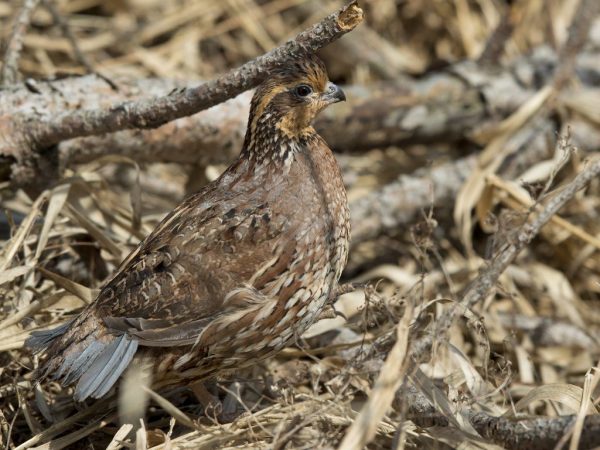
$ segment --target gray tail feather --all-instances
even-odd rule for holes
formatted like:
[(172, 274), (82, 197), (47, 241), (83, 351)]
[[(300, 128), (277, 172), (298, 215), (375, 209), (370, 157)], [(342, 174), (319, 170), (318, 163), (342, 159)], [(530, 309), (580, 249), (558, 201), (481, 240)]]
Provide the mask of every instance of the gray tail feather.
[(43, 350), (49, 346), (54, 340), (60, 337), (67, 331), (73, 321), (71, 320), (56, 328), (49, 330), (37, 331), (33, 331), (30, 336), (26, 341), (25, 345), (30, 348), (33, 352), (37, 353)]
[[(108, 392), (127, 367), (133, 358), (137, 350), (138, 342), (124, 334), (105, 344), (103, 343), (96, 347), (90, 358), (93, 361), (85, 363), (85, 371), (80, 370), (81, 374), (75, 391), (74, 398), (77, 401), (82, 401), (89, 397), (96, 398), (100, 398)], [(100, 343), (96, 341), (93, 343)]]
[[(105, 341), (97, 338), (97, 332), (87, 336), (84, 340), (70, 346), (72, 350), (63, 352), (64, 359), (58, 363), (53, 363), (51, 358), (47, 361), (44, 376), (49, 375), (54, 370), (53, 379), (60, 379), (65, 386), (78, 380), (74, 395), (75, 401), (82, 401), (89, 397), (99, 398), (105, 395), (113, 386), (132, 360), (138, 348), (138, 342), (125, 334), (114, 336)], [(68, 330), (70, 322), (53, 330), (33, 332), (26, 345), (36, 352), (43, 350)]]

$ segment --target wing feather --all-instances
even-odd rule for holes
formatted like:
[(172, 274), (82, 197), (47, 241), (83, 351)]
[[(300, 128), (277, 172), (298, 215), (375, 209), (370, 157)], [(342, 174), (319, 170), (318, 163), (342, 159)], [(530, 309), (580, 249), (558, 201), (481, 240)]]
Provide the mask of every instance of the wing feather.
[(225, 303), (229, 293), (246, 285), (259, 270), (274, 261), (282, 232), (287, 225), (287, 217), (274, 217), (267, 203), (249, 205), (242, 210), (233, 208), (227, 199), (214, 203), (210, 210), (192, 211), (189, 200), (176, 210), (146, 239), (137, 252), (101, 292), (95, 306), (106, 327), (113, 332), (124, 333), (137, 341), (141, 346), (160, 347), (172, 347), (192, 345), (209, 323), (236, 308), (245, 308), (244, 301), (235, 306)]

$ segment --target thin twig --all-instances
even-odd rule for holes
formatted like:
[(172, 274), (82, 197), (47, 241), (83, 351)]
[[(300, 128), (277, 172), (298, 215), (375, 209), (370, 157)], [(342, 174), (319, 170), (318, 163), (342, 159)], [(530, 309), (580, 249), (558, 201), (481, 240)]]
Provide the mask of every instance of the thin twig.
[(312, 53), (334, 41), (353, 29), (362, 21), (363, 13), (354, 0), (338, 11), (328, 16), (293, 39), (265, 54), (256, 58), (218, 78), (193, 88), (176, 89), (167, 95), (144, 100), (120, 103), (107, 109), (86, 110), (69, 112), (36, 124), (36, 118), (30, 118), (34, 122), (29, 122), (30, 132), (30, 140), (36, 147), (42, 144), (46, 147), (67, 139), (135, 128), (155, 128), (174, 119), (191, 115), (224, 101), (258, 85), (272, 69), (289, 61)]
[(24, 0), (21, 9), (16, 17), (14, 26), (11, 34), (8, 39), (3, 59), (2, 71), (0, 74), (0, 85), (14, 84), (17, 80), (18, 72), (18, 63), (23, 44), (23, 40), (30, 23), (31, 17), (40, 0)]
[(54, 4), (53, 0), (42, 0), (44, 6), (50, 13), (55, 24), (61, 29), (62, 33), (71, 45), (75, 59), (86, 69), (88, 73), (94, 74), (107, 83), (113, 90), (117, 91), (118, 89), (117, 85), (107, 77), (95, 69), (92, 63), (79, 46), (77, 39), (68, 23), (63, 17)]

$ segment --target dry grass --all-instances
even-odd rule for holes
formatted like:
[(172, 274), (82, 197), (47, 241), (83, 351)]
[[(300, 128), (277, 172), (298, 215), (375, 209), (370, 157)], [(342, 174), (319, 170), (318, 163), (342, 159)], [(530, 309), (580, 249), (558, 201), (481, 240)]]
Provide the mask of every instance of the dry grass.
[[(69, 389), (48, 381), (36, 387), (31, 378), (38, 359), (22, 346), (32, 330), (58, 326), (87, 304), (117, 265), (184, 195), (188, 176), (197, 177), (199, 172), (175, 165), (154, 164), (139, 168), (132, 160), (108, 158), (69, 169), (59, 184), (34, 199), (5, 185), (0, 193), (3, 211), (0, 274), (0, 448), (121, 448), (321, 448), (325, 447), (358, 448), (370, 440), (369, 448), (444, 447), (495, 448), (491, 439), (479, 437), (468, 417), (479, 410), (495, 416), (551, 416), (578, 414), (573, 434), (577, 440), (586, 413), (598, 413), (600, 302), (600, 183), (596, 180), (568, 204), (505, 272), (484, 301), (465, 311), (446, 333), (437, 336), (432, 358), (415, 367), (406, 356), (412, 339), (435, 331), (436, 320), (461, 299), (461, 293), (489, 263), (488, 257), (512, 242), (530, 211), (540, 208), (597, 154), (575, 152), (567, 145), (549, 148), (550, 157), (507, 179), (495, 174), (506, 157), (506, 142), (542, 112), (552, 110), (557, 93), (544, 90), (486, 135), (481, 150), (481, 170), (475, 171), (452, 206), (423, 213), (421, 222), (353, 248), (346, 281), (368, 282), (370, 287), (342, 296), (337, 306), (348, 318), (327, 319), (316, 324), (298, 345), (234, 378), (220, 381), (213, 388), (234, 420), (221, 425), (210, 418), (186, 389), (157, 393), (141, 387), (136, 374), (120, 399), (80, 405), (72, 403)], [(287, 39), (341, 2), (297, 0), (206, 0), (73, 0), (56, 2), (57, 8), (92, 67), (105, 76), (207, 78), (234, 67)], [(485, 0), (363, 1), (368, 25), (387, 50), (383, 69), (373, 61), (347, 64), (353, 58), (339, 50), (323, 53), (336, 82), (368, 84), (390, 76), (389, 67), (414, 73), (466, 58), (476, 59), (507, 8), (503, 1)], [(461, 155), (462, 149), (439, 142), (429, 148), (379, 149), (343, 157), (350, 199), (357, 198), (400, 172), (411, 172), (435, 159), (451, 160)], [(42, 5), (35, 10), (21, 60), (21, 73), (34, 78), (86, 73), (85, 63), (78, 61), (73, 43)], [(508, 60), (544, 43), (559, 48), (564, 41), (577, 1), (515, 1), (511, 14), (518, 18), (503, 57)], [(450, 423), (450, 427), (425, 427), (408, 405), (410, 395), (393, 395), (408, 382), (434, 403), (433, 413)], [(5, 39), (18, 1), (0, 1), (0, 34)], [(589, 112), (590, 127), (600, 126), (594, 107), (585, 107), (585, 100), (570, 96), (562, 102)], [(131, 409), (131, 425), (119, 425), (126, 403)], [(223, 167), (208, 166), (202, 175), (211, 180)], [(522, 180), (543, 190), (538, 198), (523, 186)], [(396, 345), (373, 346), (395, 335)], [(140, 426), (141, 409), (149, 399), (150, 406)]]

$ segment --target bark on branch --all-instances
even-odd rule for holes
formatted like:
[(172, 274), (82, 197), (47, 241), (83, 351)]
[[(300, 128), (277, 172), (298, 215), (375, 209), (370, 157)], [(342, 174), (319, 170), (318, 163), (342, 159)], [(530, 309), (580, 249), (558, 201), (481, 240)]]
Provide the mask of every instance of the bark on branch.
[(450, 162), (431, 168), (422, 169), (413, 174), (402, 175), (392, 182), (380, 189), (371, 192), (364, 196), (353, 201), (350, 206), (353, 238), (353, 245), (377, 236), (383, 230), (392, 230), (400, 224), (404, 224), (412, 222), (420, 211), (427, 209), (429, 205), (437, 205), (446, 203), (452, 200), (477, 163), (477, 158), (473, 155), (456, 161)]
[[(485, 412), (478, 412), (474, 410), (467, 410), (462, 413), (478, 433), (482, 436), (505, 448), (516, 450), (535, 450), (554, 449), (559, 442), (574, 424), (576, 416), (570, 415), (555, 417), (516, 418), (494, 416)], [(407, 418), (420, 427), (427, 428), (435, 426), (440, 427), (450, 427), (450, 421), (428, 399), (425, 395), (412, 385), (409, 385), (397, 391), (395, 395), (393, 405), (395, 409), (402, 410), (403, 404), (408, 405)], [(586, 417), (579, 448), (584, 449), (596, 448), (600, 443), (600, 415), (591, 415)]]

